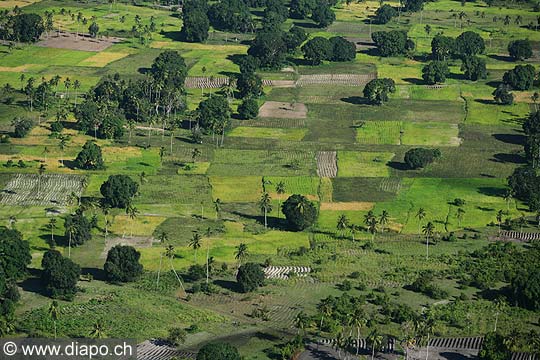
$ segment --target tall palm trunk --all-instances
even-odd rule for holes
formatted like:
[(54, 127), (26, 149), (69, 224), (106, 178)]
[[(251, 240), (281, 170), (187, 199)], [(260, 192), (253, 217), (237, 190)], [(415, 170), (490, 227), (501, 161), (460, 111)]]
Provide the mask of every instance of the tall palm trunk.
[(159, 265), (157, 278), (156, 285), (157, 288), (159, 285), (160, 275), (162, 264), (162, 260), (163, 254), (160, 255), (160, 260)]

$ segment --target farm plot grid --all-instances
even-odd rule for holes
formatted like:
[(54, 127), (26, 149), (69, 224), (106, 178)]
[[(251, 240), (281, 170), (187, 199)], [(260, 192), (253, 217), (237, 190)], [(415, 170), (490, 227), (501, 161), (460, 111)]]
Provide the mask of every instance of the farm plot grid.
[(24, 206), (35, 205), (44, 205), (42, 206), (53, 205), (62, 206), (67, 204), (73, 193), (77, 197), (81, 196), (83, 189), (83, 177), (77, 175), (55, 174), (40, 175), (16, 174), (8, 183), (4, 189), (0, 194), (0, 203), (6, 205), (20, 205)]

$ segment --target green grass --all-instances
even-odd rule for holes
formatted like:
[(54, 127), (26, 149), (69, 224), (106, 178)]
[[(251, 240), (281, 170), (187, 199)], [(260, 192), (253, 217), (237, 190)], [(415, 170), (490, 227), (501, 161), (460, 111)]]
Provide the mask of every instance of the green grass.
[(427, 122), (417, 123), (403, 122), (402, 127), (403, 134), (402, 137), (402, 144), (407, 145), (443, 146), (457, 146), (461, 143), (458, 137), (459, 130), (457, 125), (453, 124), (445, 123)]
[(307, 131), (306, 129), (296, 128), (283, 129), (277, 128), (251, 127), (247, 127), (241, 126), (235, 128), (227, 134), (228, 136), (239, 137), (245, 137), (264, 138), (277, 139), (291, 141), (300, 141), (305, 135)]
[(384, 177), (389, 176), (390, 173), (387, 164), (394, 156), (395, 154), (387, 152), (363, 152), (339, 151), (337, 156), (338, 160), (338, 177)]
[(370, 121), (368, 122), (364, 122), (361, 126), (357, 128), (357, 134), (356, 139), (359, 144), (385, 144), (400, 145), (400, 132), (402, 123), (399, 121)]

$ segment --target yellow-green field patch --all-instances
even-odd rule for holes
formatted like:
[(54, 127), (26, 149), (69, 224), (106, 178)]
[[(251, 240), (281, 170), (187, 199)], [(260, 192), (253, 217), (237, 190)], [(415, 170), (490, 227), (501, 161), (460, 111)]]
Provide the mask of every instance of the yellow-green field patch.
[(110, 63), (123, 58), (129, 55), (128, 53), (112, 52), (100, 52), (80, 62), (78, 65), (82, 66), (99, 67), (104, 67)]
[(380, 144), (399, 145), (400, 139), (401, 121), (366, 121), (360, 125), (357, 129), (356, 141), (360, 144)]
[(461, 142), (459, 135), (459, 129), (457, 124), (451, 124), (443, 122), (403, 122), (402, 129), (402, 145), (415, 145), (438, 146), (459, 146)]
[(385, 152), (365, 152), (343, 151), (338, 151), (337, 160), (338, 158), (338, 177), (386, 177), (390, 175), (389, 170), (386, 164), (394, 157), (395, 153)]
[(241, 126), (233, 129), (228, 135), (235, 137), (244, 137), (267, 138), (281, 140), (296, 141), (300, 141), (305, 135), (308, 129), (296, 128), (289, 128), (285, 129), (281, 128), (250, 127), (245, 127)]

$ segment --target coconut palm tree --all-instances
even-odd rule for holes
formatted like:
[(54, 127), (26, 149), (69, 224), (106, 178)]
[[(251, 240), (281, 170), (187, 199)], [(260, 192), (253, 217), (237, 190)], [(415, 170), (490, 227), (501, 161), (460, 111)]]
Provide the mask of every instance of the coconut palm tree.
[(266, 229), (267, 227), (267, 214), (272, 211), (271, 197), (270, 196), (267, 192), (263, 192), (263, 193), (259, 201), (259, 206), (264, 216), (264, 223)]
[(215, 212), (216, 210), (216, 220), (218, 220), (220, 216), (221, 212), (221, 208), (222, 204), (221, 200), (218, 197), (214, 202)]
[(64, 160), (63, 162), (64, 151), (68, 144), (70, 139), (69, 136), (64, 135), (60, 135), (59, 138), (59, 147), (61, 151), (62, 156), (60, 160), (61, 160), (61, 164), (63, 168), (64, 166)]
[(196, 264), (197, 260), (197, 252), (198, 250), (201, 246), (201, 239), (202, 239), (201, 235), (197, 232), (196, 231), (193, 235), (191, 240), (190, 241), (189, 246), (194, 249), (194, 261)]
[(294, 320), (295, 327), (296, 327), (298, 331), (297, 333), (300, 334), (300, 333), (305, 334), (305, 329), (309, 326), (310, 322), (309, 318), (305, 312), (301, 311), (296, 316)]
[(209, 249), (210, 251), (210, 238), (212, 234), (212, 229), (209, 227), (208, 227), (205, 233), (205, 235), (207, 239), (207, 244), (206, 263), (206, 284), (210, 283), (209, 282), (210, 264)]
[(385, 210), (383, 210), (379, 218), (379, 222), (381, 225), (381, 231), (384, 233), (387, 223), (388, 225), (389, 219), (389, 213)]
[(185, 289), (181, 280), (181, 279), (176, 271), (172, 262), (172, 260), (175, 256), (175, 250), (173, 245), (169, 244), (166, 248), (165, 252), (165, 256), (169, 259), (169, 262), (170, 266), (174, 273), (183, 291), (185, 292)]
[[(51, 245), (54, 245), (55, 244), (54, 235), (54, 231), (56, 227), (57, 221), (57, 219), (53, 217), (49, 220), (48, 227), (51, 231)], [(53, 247), (55, 246), (51, 246)]]
[(39, 196), (39, 195), (41, 191), (41, 183), (42, 177), (46, 170), (46, 165), (42, 163), (39, 167), (38, 170), (38, 191), (37, 195)]
[(103, 201), (102, 200), (99, 204), (101, 211), (102, 212), (104, 216), (105, 226), (105, 237), (109, 236), (108, 235), (108, 227), (109, 223), (108, 216), (110, 213), (111, 208), (109, 204), (107, 202)]
[(433, 332), (434, 324), (435, 326), (434, 320), (430, 315), (429, 313), (426, 313), (424, 318), (417, 324), (417, 328), (420, 336), (421, 342), (424, 342), (426, 346), (426, 360), (430, 359), (429, 358), (429, 350), (430, 336)]
[(495, 315), (494, 332), (497, 332), (498, 319), (500, 314), (501, 313), (505, 311), (508, 305), (504, 298), (500, 297), (495, 300), (494, 304), (495, 308)]
[(375, 327), (366, 338), (367, 342), (371, 348), (372, 351), (371, 360), (373, 360), (375, 355), (375, 351), (381, 348), (382, 347), (383, 337), (378, 331)]
[(133, 229), (134, 225), (133, 223), (134, 221), (137, 217), (139, 213), (139, 210), (135, 207), (130, 204), (128, 204), (125, 209), (126, 213), (129, 217), (131, 221), (130, 232), (130, 237), (133, 237)]
[(73, 84), (73, 88), (75, 91), (75, 101), (74, 105), (76, 109), (77, 106), (77, 104), (78, 92), (76, 92), (80, 89), (81, 85), (80, 81), (76, 79)]
[(458, 220), (458, 226), (461, 227), (461, 223), (463, 219), (466, 212), (462, 207), (460, 207), (457, 209), (457, 213), (456, 216)]
[(191, 154), (192, 162), (194, 163), (196, 162), (196, 158), (202, 155), (202, 154), (201, 150), (197, 148), (193, 148)]
[(9, 218), (9, 227), (12, 229), (14, 229), (15, 224), (17, 221), (17, 220), (16, 216), (12, 215), (10, 215)]
[(93, 324), (93, 328), (91, 332), (89, 334), (90, 338), (98, 339), (102, 339), (106, 337), (106, 335), (104, 331), (103, 321), (100, 319)]
[(429, 255), (429, 238), (433, 236), (435, 228), (434, 224), (432, 222), (428, 222), (427, 224), (423, 226), (422, 231), (426, 238), (426, 259), (428, 259)]
[(416, 215), (417, 220), (418, 218), (418, 234), (422, 234), (421, 233), (422, 220), (426, 217), (426, 211), (423, 209), (425, 208), (420, 207), (417, 212)]
[(49, 316), (52, 320), (54, 325), (54, 337), (56, 340), (57, 336), (57, 330), (56, 323), (59, 319), (60, 315), (59, 305), (57, 301), (53, 300), (49, 306), (48, 311), (47, 311)]
[(285, 183), (282, 181), (281, 181), (276, 184), (276, 192), (279, 196), (278, 197), (278, 218), (280, 217), (279, 212), (280, 214), (281, 207), (281, 203), (282, 199), (281, 196), (286, 193)]
[(513, 198), (513, 194), (511, 190), (509, 189), (508, 188), (503, 196), (503, 197), (506, 203), (507, 207), (507, 212), (509, 212), (509, 205), (511, 201)]
[(374, 241), (376, 232), (377, 232), (378, 222), (377, 218), (373, 217), (372, 217), (368, 220), (367, 227), (368, 225), (368, 230), (372, 235), (372, 241)]
[(317, 308), (321, 314), (321, 320), (319, 326), (319, 330), (322, 331), (323, 322), (325, 317), (331, 317), (331, 316), (333, 312), (333, 307), (332, 307), (329, 299), (325, 297), (317, 306)]
[(355, 310), (352, 314), (350, 319), (350, 323), (352, 327), (356, 327), (357, 332), (356, 341), (356, 354), (358, 357), (360, 345), (359, 339), (360, 341), (361, 330), (367, 323), (366, 316), (364, 310), (360, 307), (359, 307), (355, 309)]
[(499, 210), (496, 215), (496, 219), (498, 223), (498, 231), (500, 237), (501, 231), (501, 227), (503, 215), (504, 214), (502, 210)]
[(67, 218), (64, 225), (66, 231), (68, 234), (68, 258), (70, 258), (71, 254), (71, 248), (72, 238), (75, 233), (77, 229), (73, 221), (67, 222)]
[(242, 261), (247, 258), (249, 254), (247, 245), (245, 243), (241, 243), (236, 247), (235, 258), (237, 261), (238, 259), (238, 267), (240, 267)]

